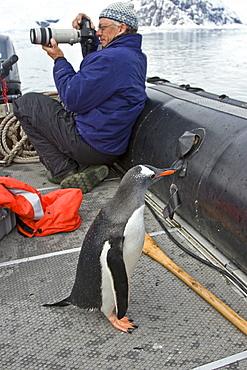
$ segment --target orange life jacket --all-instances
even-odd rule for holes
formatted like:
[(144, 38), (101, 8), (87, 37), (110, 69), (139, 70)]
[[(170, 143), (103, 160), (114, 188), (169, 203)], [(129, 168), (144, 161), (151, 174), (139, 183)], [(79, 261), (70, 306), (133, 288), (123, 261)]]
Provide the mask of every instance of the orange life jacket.
[(64, 231), (72, 231), (78, 228), (81, 224), (81, 218), (78, 212), (83, 196), (81, 189), (72, 188), (62, 189), (58, 189), (44, 195), (41, 195), (39, 191), (27, 184), (9, 177), (4, 177), (0, 176), (0, 208), (5, 207), (10, 209), (16, 214), (18, 231), (23, 234), (30, 237), (35, 236), (44, 236)]

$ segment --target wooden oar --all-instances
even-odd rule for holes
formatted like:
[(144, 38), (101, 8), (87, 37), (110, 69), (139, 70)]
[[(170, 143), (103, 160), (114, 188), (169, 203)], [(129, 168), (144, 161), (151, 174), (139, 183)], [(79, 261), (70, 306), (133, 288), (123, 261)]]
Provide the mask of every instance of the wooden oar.
[(247, 335), (247, 322), (234, 311), (213, 294), (192, 277), (183, 270), (177, 265), (162, 251), (151, 237), (146, 233), (144, 246), (143, 248), (143, 252), (151, 257), (155, 260), (163, 265), (197, 293), (217, 310), (233, 324), (245, 334)]

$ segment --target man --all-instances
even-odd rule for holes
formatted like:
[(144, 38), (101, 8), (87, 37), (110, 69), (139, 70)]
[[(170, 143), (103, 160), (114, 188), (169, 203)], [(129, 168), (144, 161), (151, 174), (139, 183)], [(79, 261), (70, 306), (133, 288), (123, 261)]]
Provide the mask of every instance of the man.
[[(137, 17), (132, 5), (128, 3), (113, 3), (104, 9), (99, 16), (99, 25), (96, 35), (100, 40), (102, 50), (94, 51), (84, 57), (77, 74), (66, 58), (54, 39), (50, 40), (51, 46), (41, 46), (55, 62), (53, 71), (54, 79), (60, 98), (66, 109), (55, 100), (41, 94), (31, 93), (17, 99), (14, 104), (14, 113), (19, 120), (41, 160), (48, 170), (47, 178), (54, 183), (60, 183), (62, 188), (71, 187), (80, 187), (85, 194), (108, 175), (108, 167), (126, 150), (133, 125), (144, 107), (147, 97), (145, 91), (146, 67), (146, 57), (141, 50), (141, 35), (137, 33), (138, 25)], [(78, 22), (87, 15), (80, 13), (72, 23), (75, 28), (79, 28)], [(94, 40), (91, 51), (96, 49)]]

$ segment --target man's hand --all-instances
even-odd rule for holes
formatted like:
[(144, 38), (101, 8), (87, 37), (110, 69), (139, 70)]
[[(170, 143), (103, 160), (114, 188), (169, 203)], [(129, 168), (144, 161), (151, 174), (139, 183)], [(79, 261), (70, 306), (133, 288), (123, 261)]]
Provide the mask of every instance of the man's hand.
[(81, 23), (82, 19), (82, 18), (86, 18), (90, 20), (92, 30), (93, 29), (95, 29), (95, 27), (93, 23), (90, 18), (90, 16), (89, 18), (86, 14), (82, 13), (79, 13), (76, 18), (72, 21), (72, 27), (79, 30), (80, 28), (79, 23)]
[(59, 57), (64, 57), (64, 53), (63, 52), (58, 46), (55, 40), (56, 39), (51, 38), (50, 42), (51, 46), (48, 46), (42, 45), (42, 49), (46, 51), (49, 56), (54, 60), (58, 58)]

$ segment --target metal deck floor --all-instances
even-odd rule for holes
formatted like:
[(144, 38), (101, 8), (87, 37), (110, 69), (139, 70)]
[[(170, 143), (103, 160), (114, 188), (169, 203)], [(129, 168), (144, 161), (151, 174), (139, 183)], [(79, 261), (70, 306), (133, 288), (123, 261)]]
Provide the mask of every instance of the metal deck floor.
[[(25, 238), (17, 233), (16, 228), (0, 242), (1, 326), (0, 359), (0, 369), (64, 369), (68, 370), (89, 369), (176, 369), (191, 370), (203, 365), (212, 363), (206, 369), (214, 369), (218, 368), (243, 370), (247, 368), (247, 359), (237, 360), (228, 365), (215, 367), (212, 362), (242, 353), (247, 348), (247, 338), (244, 334), (167, 269), (146, 255), (142, 255), (132, 278), (130, 303), (127, 314), (140, 327), (130, 335), (121, 332), (114, 328), (100, 312), (86, 312), (76, 307), (42, 307), (43, 303), (52, 302), (63, 298), (68, 295), (73, 284), (79, 251), (84, 235), (100, 207), (115, 191), (119, 183), (118, 179), (103, 182), (90, 193), (85, 195), (80, 210), (83, 222), (79, 229), (73, 232), (57, 234), (45, 237)], [(245, 319), (247, 321), (246, 300), (221, 274), (189, 256), (172, 243), (165, 234), (152, 236), (159, 246), (171, 259)], [(41, 164), (14, 164), (9, 167), (1, 169), (1, 173), (26, 182), (38, 189), (46, 189), (53, 186), (44, 177), (45, 170)], [(160, 231), (160, 228), (147, 208), (145, 213), (146, 229), (149, 234)]]

